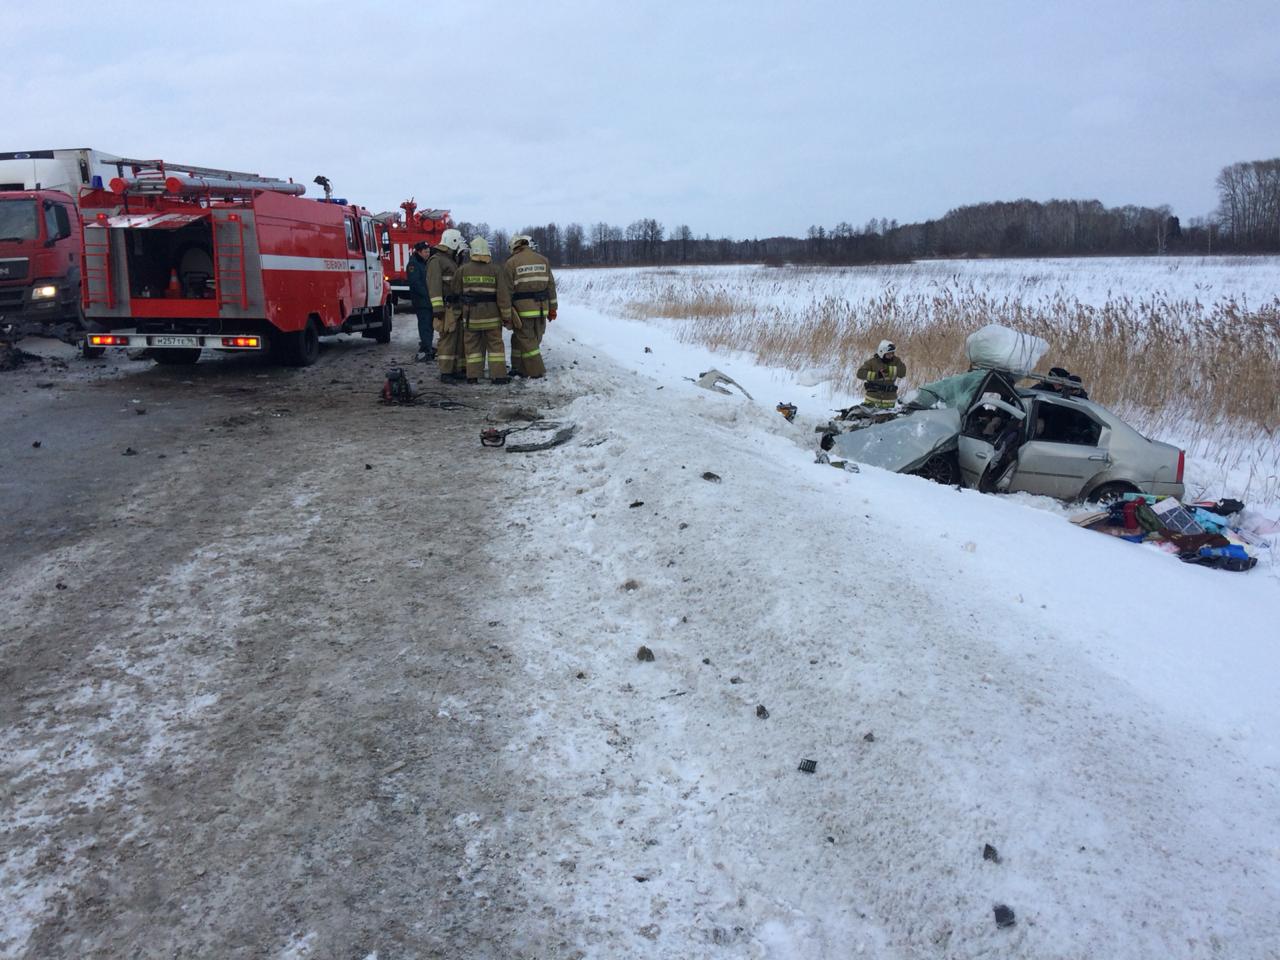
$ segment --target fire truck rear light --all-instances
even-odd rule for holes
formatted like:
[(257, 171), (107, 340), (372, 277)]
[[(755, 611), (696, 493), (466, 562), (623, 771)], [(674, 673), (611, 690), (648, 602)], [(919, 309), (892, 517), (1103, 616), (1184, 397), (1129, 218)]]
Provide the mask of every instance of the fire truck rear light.
[(233, 222), (239, 222), (241, 218), (239, 214), (231, 213), (228, 217), (228, 221)]
[(112, 335), (104, 335), (92, 334), (88, 336), (88, 341), (91, 346), (128, 346), (129, 342), (127, 337)]
[(260, 348), (261, 342), (260, 337), (223, 337), (221, 341), (223, 347), (244, 348)]
[(98, 213), (95, 219), (100, 222), (104, 222), (105, 223), (108, 219), (108, 215), (105, 213)]
[(1176, 483), (1182, 483), (1183, 481), (1185, 465), (1185, 451), (1180, 449), (1177, 465)]

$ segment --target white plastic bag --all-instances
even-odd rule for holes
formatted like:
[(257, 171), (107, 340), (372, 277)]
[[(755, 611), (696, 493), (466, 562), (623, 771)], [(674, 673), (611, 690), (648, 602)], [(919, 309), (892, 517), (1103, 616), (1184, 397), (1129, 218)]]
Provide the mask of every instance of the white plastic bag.
[(1042, 339), (998, 324), (988, 324), (966, 338), (966, 356), (972, 366), (1004, 370), (1017, 374), (1028, 374), (1049, 350), (1049, 344)]

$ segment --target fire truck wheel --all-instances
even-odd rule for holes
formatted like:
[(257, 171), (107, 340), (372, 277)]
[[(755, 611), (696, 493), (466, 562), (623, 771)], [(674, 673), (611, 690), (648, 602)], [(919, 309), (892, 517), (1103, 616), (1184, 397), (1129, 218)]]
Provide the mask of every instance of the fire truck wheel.
[(159, 349), (151, 351), (151, 357), (157, 363), (164, 365), (189, 365), (194, 364), (199, 360), (201, 353), (200, 347), (190, 349)]
[(394, 307), (389, 301), (383, 308), (383, 322), (381, 327), (376, 330), (373, 338), (377, 344), (386, 344), (390, 342), (393, 329), (393, 317)]
[(320, 350), (319, 336), (316, 321), (311, 318), (303, 330), (286, 334), (281, 337), (281, 359), (286, 365), (301, 367), (313, 365), (318, 359)]

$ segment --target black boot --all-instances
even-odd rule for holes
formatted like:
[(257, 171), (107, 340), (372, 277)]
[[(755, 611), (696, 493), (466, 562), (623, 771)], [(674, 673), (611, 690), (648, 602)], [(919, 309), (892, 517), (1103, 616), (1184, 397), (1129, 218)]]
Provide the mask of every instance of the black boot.
[(494, 385), (506, 385), (510, 383), (510, 378), (507, 377), (493, 378), (490, 382)]

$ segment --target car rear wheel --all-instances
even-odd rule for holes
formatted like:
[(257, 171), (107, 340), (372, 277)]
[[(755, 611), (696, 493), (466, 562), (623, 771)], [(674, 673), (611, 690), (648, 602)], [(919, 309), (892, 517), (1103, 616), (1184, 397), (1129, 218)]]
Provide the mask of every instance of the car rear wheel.
[(1086, 499), (1102, 504), (1109, 504), (1115, 501), (1122, 499), (1125, 494), (1139, 492), (1130, 484), (1121, 482), (1105, 483), (1095, 489)]
[(958, 485), (960, 481), (960, 474), (957, 456), (954, 452), (942, 453), (932, 457), (916, 470), (910, 472), (913, 474), (943, 485)]

